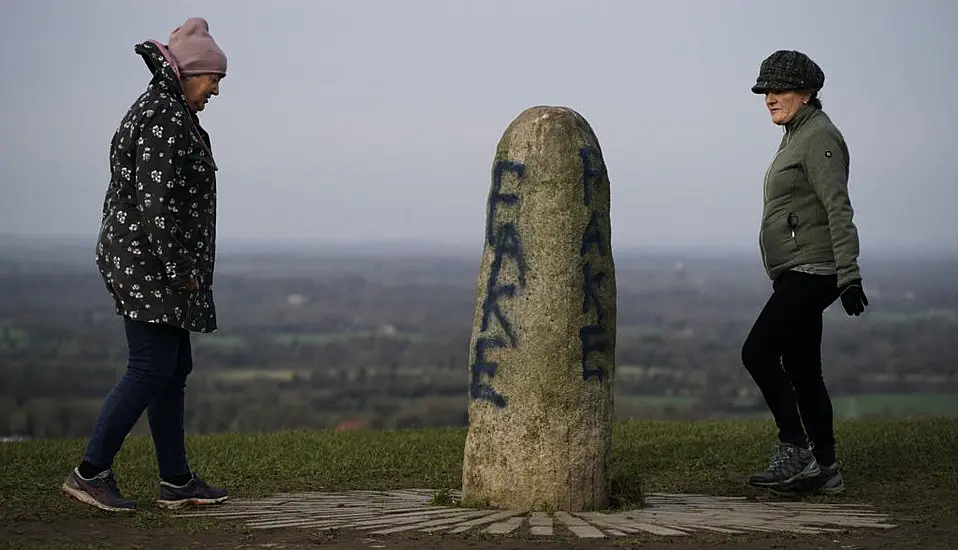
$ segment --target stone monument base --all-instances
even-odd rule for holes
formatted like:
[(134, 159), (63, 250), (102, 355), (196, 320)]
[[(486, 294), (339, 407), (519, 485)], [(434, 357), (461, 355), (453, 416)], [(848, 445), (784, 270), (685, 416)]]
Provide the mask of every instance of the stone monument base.
[[(249, 529), (305, 528), (315, 531), (339, 529), (357, 530), (373, 535), (386, 535), (408, 532), (447, 534), (525, 535), (533, 537), (600, 538), (633, 537), (642, 534), (679, 537), (706, 532), (734, 535), (762, 532), (784, 532), (808, 534), (839, 532), (852, 528), (893, 528), (888, 516), (867, 505), (855, 504), (820, 504), (797, 501), (768, 500), (688, 494), (652, 493), (646, 496), (645, 506), (638, 510), (607, 513), (525, 512), (514, 510), (483, 510), (435, 505), (437, 491), (426, 489), (403, 489), (388, 491), (353, 491), (337, 493), (303, 493), (281, 494), (254, 500), (235, 500), (214, 508), (179, 512), (179, 517), (202, 517), (244, 521)], [(449, 496), (456, 498), (460, 494), (454, 490)]]

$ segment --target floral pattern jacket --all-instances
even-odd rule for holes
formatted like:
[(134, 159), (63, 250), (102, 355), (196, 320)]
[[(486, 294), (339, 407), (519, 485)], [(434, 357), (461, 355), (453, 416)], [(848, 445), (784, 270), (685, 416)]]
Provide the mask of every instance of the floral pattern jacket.
[[(180, 84), (176, 68), (163, 45), (151, 40), (135, 45), (135, 52), (142, 57), (153, 76), (146, 90), (132, 105), (120, 123), (112, 139), (110, 157), (111, 177), (103, 205), (101, 226), (96, 249), (96, 265), (114, 302), (116, 313), (134, 320), (171, 325), (194, 332), (214, 332), (217, 327), (212, 289), (215, 258), (216, 221), (216, 169), (209, 137), (188, 105)], [(198, 282), (199, 291), (187, 290), (186, 285), (192, 277)]]

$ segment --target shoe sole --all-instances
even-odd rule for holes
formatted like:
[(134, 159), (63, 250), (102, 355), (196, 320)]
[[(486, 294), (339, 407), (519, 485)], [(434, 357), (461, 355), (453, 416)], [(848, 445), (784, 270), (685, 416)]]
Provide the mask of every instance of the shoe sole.
[(784, 490), (773, 487), (766, 488), (772, 493), (778, 496), (786, 497), (807, 494), (820, 494), (828, 496), (832, 496), (840, 494), (844, 492), (844, 487), (829, 489), (814, 489), (809, 491), (793, 490)]
[(769, 491), (778, 496), (793, 496), (801, 494), (819, 494), (831, 496), (840, 494), (845, 491), (845, 486), (843, 482), (836, 487), (820, 487), (808, 490), (804, 490), (800, 487), (790, 487), (786, 488), (784, 484), (767, 487)]
[(178, 500), (157, 500), (157, 505), (161, 508), (170, 510), (174, 510), (189, 506), (200, 506), (220, 504), (228, 500), (228, 496), (218, 498), (210, 499), (193, 498)]
[(810, 472), (807, 468), (798, 474), (789, 479), (776, 482), (766, 483), (757, 483), (750, 481), (745, 482), (750, 486), (763, 489), (773, 489), (776, 487), (780, 487), (817, 476), (821, 472), (820, 467), (816, 467), (814, 471)]
[(74, 488), (64, 483), (61, 487), (62, 491), (69, 497), (79, 502), (90, 505), (105, 511), (123, 513), (131, 513), (137, 510), (134, 508), (126, 508), (114, 507), (103, 504), (85, 492)]
[(845, 490), (844, 484), (840, 485), (841, 486), (830, 488), (820, 488), (817, 492), (827, 495), (835, 495), (843, 493)]

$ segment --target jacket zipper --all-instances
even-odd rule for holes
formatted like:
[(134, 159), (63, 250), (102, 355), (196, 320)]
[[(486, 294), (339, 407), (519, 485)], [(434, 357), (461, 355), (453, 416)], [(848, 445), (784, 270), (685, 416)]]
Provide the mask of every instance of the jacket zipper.
[[(787, 148), (790, 136), (787, 127), (784, 129), (785, 137), (785, 144), (776, 153), (773, 157), (766, 170), (763, 185), (763, 219), (764, 217), (764, 211), (768, 203), (768, 183), (771, 169), (778, 156)], [(763, 264), (766, 268), (766, 272), (770, 275), (770, 267), (767, 263), (767, 251), (765, 247), (764, 240), (765, 225), (764, 220), (760, 230), (760, 248)]]

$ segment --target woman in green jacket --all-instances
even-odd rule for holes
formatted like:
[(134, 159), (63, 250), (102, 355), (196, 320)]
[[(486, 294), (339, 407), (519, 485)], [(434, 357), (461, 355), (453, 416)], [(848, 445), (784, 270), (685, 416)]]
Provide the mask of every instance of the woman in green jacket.
[(868, 303), (864, 293), (858, 264), (859, 242), (848, 192), (849, 153), (843, 136), (823, 110), (818, 94), (824, 83), (824, 72), (806, 54), (797, 51), (779, 50), (763, 61), (752, 93), (764, 95), (773, 123), (784, 128), (784, 136), (765, 175), (763, 216), (759, 240), (764, 267), (773, 284), (773, 292), (755, 322), (742, 348), (742, 362), (759, 388), (777, 424), (779, 443), (767, 469), (749, 477), (748, 484), (781, 492), (815, 490), (829, 494), (840, 493), (845, 487), (836, 461), (832, 404), (822, 376), (821, 345), (824, 310), (839, 298), (848, 315), (860, 315)]

